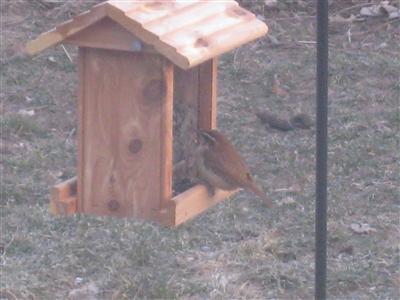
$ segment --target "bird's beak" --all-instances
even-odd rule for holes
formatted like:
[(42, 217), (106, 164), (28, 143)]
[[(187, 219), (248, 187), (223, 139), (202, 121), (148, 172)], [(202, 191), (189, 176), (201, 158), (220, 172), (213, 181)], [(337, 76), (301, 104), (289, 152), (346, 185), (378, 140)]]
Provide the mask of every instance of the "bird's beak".
[(216, 139), (206, 131), (199, 129), (197, 130), (199, 135), (205, 139), (208, 143), (214, 144), (216, 143)]

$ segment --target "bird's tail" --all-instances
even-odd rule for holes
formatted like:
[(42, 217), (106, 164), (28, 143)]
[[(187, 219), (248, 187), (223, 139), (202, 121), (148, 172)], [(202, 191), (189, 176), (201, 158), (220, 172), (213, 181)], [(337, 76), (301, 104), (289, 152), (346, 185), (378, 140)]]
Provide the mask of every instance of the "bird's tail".
[(273, 206), (273, 203), (271, 199), (267, 197), (266, 193), (263, 191), (262, 190), (256, 183), (252, 182), (252, 183), (249, 187), (249, 189), (253, 192), (258, 196), (264, 200), (266, 204), (269, 208)]

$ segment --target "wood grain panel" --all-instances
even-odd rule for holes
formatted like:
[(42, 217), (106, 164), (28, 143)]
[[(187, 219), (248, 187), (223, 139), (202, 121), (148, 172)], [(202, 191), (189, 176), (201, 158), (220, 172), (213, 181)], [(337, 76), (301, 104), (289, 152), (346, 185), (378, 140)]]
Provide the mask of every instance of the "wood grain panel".
[[(185, 38), (187, 44), (181, 43), (177, 48), (177, 52), (182, 55), (189, 58), (191, 65), (196, 65), (230, 50), (238, 47), (241, 45), (251, 41), (258, 37), (261, 33), (265, 34), (268, 30), (266, 26), (257, 19), (253, 19), (252, 21), (245, 21), (237, 24), (229, 28), (224, 28), (221, 30), (207, 36), (201, 36), (194, 34)], [(242, 36), (241, 40), (236, 39), (237, 36)]]
[[(253, 19), (257, 20), (254, 15), (230, 3), (223, 7), (223, 12), (215, 14), (212, 14), (205, 18), (176, 30), (168, 33), (161, 36), (160, 39), (165, 42), (172, 45), (179, 50), (179, 49), (190, 45), (192, 48), (198, 38), (205, 38), (222, 30), (228, 30), (233, 26), (239, 24), (243, 24)], [(239, 10), (242, 13), (232, 13)]]
[(146, 1), (141, 5), (134, 8), (126, 12), (127, 17), (133, 17), (138, 23), (143, 24), (165, 17), (172, 16), (175, 12), (175, 11), (187, 6), (190, 6), (197, 2), (196, 0), (192, 1)]
[(228, 6), (239, 5), (234, 2), (199, 2), (175, 11), (173, 14), (165, 16), (144, 24), (144, 28), (155, 33), (160, 36), (165, 35), (163, 34), (171, 33), (184, 27), (188, 27), (192, 24), (197, 23), (201, 20), (203, 21), (209, 17), (217, 14), (225, 10)]
[(148, 54), (86, 48), (85, 53), (84, 75), (83, 162), (82, 191), (83, 192), (83, 212), (108, 215), (150, 217), (161, 207), (161, 200), (170, 194), (170, 188), (165, 186), (169, 184), (167, 177), (171, 166), (164, 166), (162, 160), (171, 155), (165, 152), (172, 142), (163, 140), (173, 133), (166, 125), (163, 114), (168, 115), (172, 114), (172, 94), (167, 84), (171, 84), (171, 65), (166, 63), (161, 56)]
[(126, 12), (131, 11), (132, 11), (138, 7), (138, 6), (142, 6), (145, 0), (128, 1), (114, 0), (110, 0), (112, 1), (107, 1), (107, 4), (111, 5), (114, 7)]

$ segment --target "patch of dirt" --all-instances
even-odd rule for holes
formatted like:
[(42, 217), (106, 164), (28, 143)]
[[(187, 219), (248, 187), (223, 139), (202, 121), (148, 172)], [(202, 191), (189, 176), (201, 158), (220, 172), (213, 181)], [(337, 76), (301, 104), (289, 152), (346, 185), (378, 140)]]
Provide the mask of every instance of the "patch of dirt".
[[(303, 111), (315, 119), (315, 1), (298, 0), (278, 1), (278, 7), (267, 6), (265, 1), (240, 1), (268, 24), (270, 35), (222, 56), (219, 63), (218, 126), (238, 148), (264, 188), (277, 205), (269, 210), (252, 195), (244, 192), (218, 205), (192, 221), (174, 230), (162, 228), (148, 222), (87, 216), (64, 218), (50, 216), (48, 210), (49, 187), (75, 175), (76, 153), (76, 48), (65, 47), (73, 63), (59, 46), (28, 59), (21, 52), (26, 41), (100, 2), (79, 1), (57, 2), (43, 0), (1, 1), (1, 146), (2, 174), (1, 183), (1, 217), (2, 229), (0, 242), (1, 296), (18, 299), (65, 299), (69, 294), (94, 285), (97, 299), (169, 299), (173, 298), (192, 299), (216, 298), (239, 299), (309, 299), (313, 297), (314, 267), (315, 128), (283, 132), (266, 127), (256, 118), (255, 111), (267, 110), (285, 119)], [(330, 1), (330, 15), (335, 18), (330, 29), (329, 146), (329, 183), (328, 296), (333, 299), (399, 299), (399, 156), (399, 72), (400, 68), (399, 19), (388, 19), (386, 15), (342, 22), (337, 16), (348, 19), (362, 8), (380, 1)]]

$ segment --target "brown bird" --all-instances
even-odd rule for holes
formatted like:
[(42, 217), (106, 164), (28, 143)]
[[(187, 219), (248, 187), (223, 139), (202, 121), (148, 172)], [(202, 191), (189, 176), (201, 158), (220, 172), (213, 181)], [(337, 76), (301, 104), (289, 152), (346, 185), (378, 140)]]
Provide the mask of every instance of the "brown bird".
[(199, 151), (197, 159), (197, 166), (199, 177), (206, 182), (207, 189), (212, 196), (215, 192), (215, 188), (217, 188), (230, 191), (238, 188), (242, 188), (253, 192), (264, 200), (269, 208), (272, 206), (272, 202), (255, 182), (249, 170), (244, 161), (229, 140), (221, 133), (214, 129), (209, 131), (199, 131), (204, 141), (199, 148)]

